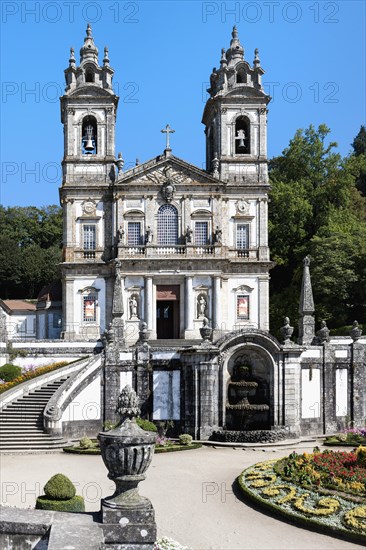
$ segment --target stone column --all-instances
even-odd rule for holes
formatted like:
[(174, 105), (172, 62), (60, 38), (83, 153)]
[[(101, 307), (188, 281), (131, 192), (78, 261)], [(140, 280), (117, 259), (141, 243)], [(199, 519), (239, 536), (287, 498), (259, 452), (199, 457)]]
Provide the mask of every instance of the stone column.
[(216, 275), (213, 279), (213, 329), (220, 329), (221, 319), (221, 277)]
[(366, 403), (365, 380), (365, 359), (366, 353), (365, 344), (357, 341), (351, 344), (351, 363), (350, 367), (351, 371), (350, 375), (351, 377), (351, 394), (350, 398), (353, 398), (352, 415), (355, 426), (362, 426), (366, 417)]
[(200, 439), (208, 439), (213, 431), (217, 430), (219, 426), (218, 427), (219, 387), (218, 368), (217, 357), (213, 356), (207, 361), (201, 361), (199, 365), (200, 404), (199, 419), (200, 417), (199, 435)]
[(194, 315), (193, 308), (193, 276), (186, 276), (185, 281), (185, 328), (187, 331), (193, 329), (193, 319)]
[(258, 299), (258, 328), (262, 330), (269, 330), (269, 281), (268, 276), (264, 276), (259, 278), (259, 283), (258, 290), (259, 294)]
[(147, 324), (148, 331), (153, 329), (153, 284), (152, 277), (145, 277), (145, 321)]
[[(63, 314), (64, 318), (63, 337), (66, 340), (75, 340), (75, 328), (76, 328), (74, 316), (74, 300), (75, 298), (73, 290), (73, 285), (74, 279), (67, 277), (64, 280), (64, 307)], [(80, 305), (81, 308), (81, 302)]]

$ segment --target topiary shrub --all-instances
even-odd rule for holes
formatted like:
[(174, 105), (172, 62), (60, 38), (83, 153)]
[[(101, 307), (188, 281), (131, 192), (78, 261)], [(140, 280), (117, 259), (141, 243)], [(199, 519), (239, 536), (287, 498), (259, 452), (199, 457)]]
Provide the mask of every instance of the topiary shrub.
[(45, 494), (49, 499), (54, 500), (66, 500), (71, 499), (75, 496), (76, 492), (75, 487), (68, 477), (62, 474), (56, 474), (48, 481), (44, 487)]
[(0, 367), (0, 379), (4, 380), (5, 382), (9, 382), (15, 379), (20, 376), (22, 372), (21, 368), (15, 365), (11, 364), (6, 364)]
[(141, 428), (146, 431), (157, 432), (157, 428), (156, 425), (149, 421), (141, 418), (137, 416), (136, 421), (137, 425)]
[(72, 498), (67, 500), (54, 500), (47, 498), (44, 494), (43, 496), (38, 497), (36, 503), (36, 509), (56, 511), (65, 512), (85, 512), (85, 506), (83, 497), (76, 495)]
[(181, 434), (179, 437), (179, 441), (181, 445), (191, 445), (193, 439), (191, 435), (187, 434)]
[(90, 438), (86, 437), (82, 437), (79, 442), (79, 446), (84, 449), (90, 448), (94, 446), (94, 444), (92, 440)]
[(83, 497), (76, 495), (76, 491), (75, 487), (68, 477), (62, 474), (56, 474), (48, 481), (44, 487), (45, 494), (38, 497), (36, 501), (36, 509), (69, 512), (85, 512), (85, 506)]

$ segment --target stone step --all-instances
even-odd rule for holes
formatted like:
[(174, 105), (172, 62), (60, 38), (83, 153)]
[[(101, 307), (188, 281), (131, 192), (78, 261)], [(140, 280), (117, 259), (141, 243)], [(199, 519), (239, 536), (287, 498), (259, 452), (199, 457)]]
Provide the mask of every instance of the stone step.
[(200, 339), (184, 340), (186, 339), (158, 339), (156, 340), (149, 340), (147, 343), (152, 347), (188, 347), (200, 345), (203, 341)]
[(12, 402), (0, 412), (0, 452), (16, 452), (24, 450), (29, 451), (45, 451), (49, 449), (60, 449), (68, 443), (62, 437), (49, 435), (43, 431), (43, 412), (48, 402), (58, 389), (68, 378), (64, 378), (36, 389)]

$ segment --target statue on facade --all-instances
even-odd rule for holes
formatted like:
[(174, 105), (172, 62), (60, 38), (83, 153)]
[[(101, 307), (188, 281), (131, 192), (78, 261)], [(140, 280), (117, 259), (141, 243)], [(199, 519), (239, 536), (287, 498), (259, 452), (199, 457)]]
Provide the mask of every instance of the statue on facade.
[(197, 302), (198, 310), (198, 317), (200, 318), (205, 317), (205, 315), (206, 307), (207, 303), (204, 297), (202, 295), (198, 298)]
[(136, 298), (135, 295), (132, 295), (129, 300), (130, 314), (130, 318), (137, 317), (138, 317), (138, 303)]
[(216, 229), (214, 233), (214, 243), (217, 244), (221, 244), (222, 238), (222, 230), (217, 226), (216, 225)]
[(123, 238), (125, 233), (122, 227), (123, 226), (120, 226), (117, 231), (117, 242), (120, 243), (122, 242)]
[(192, 242), (192, 238), (193, 232), (189, 225), (188, 227), (187, 225), (186, 233), (185, 237), (186, 243), (190, 243)]
[(212, 168), (212, 173), (213, 177), (219, 178), (219, 171), (220, 161), (219, 161), (217, 152), (215, 152), (214, 155), (214, 157), (211, 164)]
[(148, 244), (152, 243), (153, 235), (152, 231), (150, 227), (151, 226), (147, 226), (146, 232), (145, 235), (145, 244)]

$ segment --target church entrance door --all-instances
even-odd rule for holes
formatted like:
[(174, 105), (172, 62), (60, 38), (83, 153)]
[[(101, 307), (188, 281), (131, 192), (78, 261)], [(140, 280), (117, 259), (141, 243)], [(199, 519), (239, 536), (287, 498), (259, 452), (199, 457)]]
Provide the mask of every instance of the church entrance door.
[(157, 324), (157, 339), (178, 339), (180, 335), (179, 318), (179, 285), (157, 285), (157, 302), (156, 306)]

